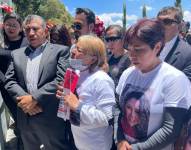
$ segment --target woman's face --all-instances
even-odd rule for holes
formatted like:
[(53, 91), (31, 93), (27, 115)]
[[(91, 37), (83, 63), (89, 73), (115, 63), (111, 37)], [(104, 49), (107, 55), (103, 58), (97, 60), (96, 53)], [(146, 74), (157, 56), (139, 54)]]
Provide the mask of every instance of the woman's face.
[(94, 63), (94, 57), (86, 54), (83, 52), (86, 50), (83, 49), (81, 44), (79, 43), (81, 42), (77, 42), (77, 43), (73, 49), (71, 51), (72, 54), (71, 55), (72, 58), (77, 59), (82, 59), (83, 60), (83, 64), (86, 65), (90, 65)]
[(126, 116), (127, 121), (131, 127), (132, 127), (140, 123), (140, 111), (139, 107), (140, 105), (140, 101), (134, 98), (132, 98), (128, 100), (125, 106), (125, 110)]
[(151, 71), (156, 64), (156, 62), (160, 59), (157, 56), (157, 55), (160, 50), (161, 44), (159, 43), (158, 42), (152, 50), (151, 47), (145, 43), (140, 41), (141, 40), (133, 40), (128, 46), (127, 50), (129, 55), (129, 57), (133, 65), (140, 70), (145, 73)]
[(5, 32), (9, 39), (9, 40), (16, 39), (18, 36), (19, 38), (19, 34), (22, 30), (21, 27), (19, 23), (16, 19), (11, 18), (7, 20), (4, 22), (4, 28)]

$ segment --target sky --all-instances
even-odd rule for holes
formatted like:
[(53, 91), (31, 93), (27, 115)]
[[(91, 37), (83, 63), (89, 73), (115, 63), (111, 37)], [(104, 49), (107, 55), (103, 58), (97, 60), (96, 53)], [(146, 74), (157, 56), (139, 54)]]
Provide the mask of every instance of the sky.
[[(139, 19), (142, 17), (142, 7), (145, 3), (147, 10), (147, 18), (151, 18), (155, 17), (160, 9), (165, 6), (174, 6), (175, 0), (94, 0), (60, 0), (65, 6), (69, 13), (73, 16), (75, 15), (75, 9), (78, 7), (84, 7), (89, 8), (94, 11), (97, 16), (103, 21), (105, 26), (107, 26), (111, 24), (118, 24), (122, 25), (122, 14), (123, 2), (125, 1), (126, 3), (127, 17), (127, 26), (128, 26), (134, 23)], [(185, 21), (190, 21), (191, 23), (191, 0), (182, 0), (182, 7)]]

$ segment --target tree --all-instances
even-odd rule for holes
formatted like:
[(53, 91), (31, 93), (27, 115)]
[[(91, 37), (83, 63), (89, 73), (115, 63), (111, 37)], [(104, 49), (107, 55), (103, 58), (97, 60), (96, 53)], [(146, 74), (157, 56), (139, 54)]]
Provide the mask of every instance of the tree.
[(47, 1), (45, 0), (17, 0), (15, 3), (15, 9), (18, 14), (23, 18), (30, 14), (39, 14), (39, 9), (41, 4), (42, 5)]
[(50, 20), (56, 24), (65, 24), (68, 26), (70, 26), (72, 22), (73, 18), (72, 17), (66, 10), (64, 4), (63, 4), (58, 0), (15, 0), (15, 4), (16, 12), (21, 15), (22, 18), (25, 18), (27, 15), (32, 14), (36, 14), (41, 16), (47, 20)]
[(183, 18), (182, 6), (181, 5), (181, 0), (176, 0), (175, 3), (175, 7), (177, 7), (181, 10), (181, 14)]
[(145, 3), (142, 8), (142, 17), (145, 18), (147, 17), (147, 13), (146, 15), (147, 11)]
[(123, 7), (123, 28), (125, 32), (126, 29), (126, 4), (124, 0)]

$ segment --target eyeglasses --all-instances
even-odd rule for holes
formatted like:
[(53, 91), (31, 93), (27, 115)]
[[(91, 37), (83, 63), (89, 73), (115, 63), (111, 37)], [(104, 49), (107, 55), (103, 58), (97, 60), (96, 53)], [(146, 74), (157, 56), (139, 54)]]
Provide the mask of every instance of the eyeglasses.
[(78, 23), (76, 23), (71, 26), (74, 30), (81, 30), (82, 28), (82, 24)]
[(5, 24), (4, 26), (7, 28), (11, 28), (16, 29), (17, 27), (17, 25), (15, 24)]
[(167, 18), (165, 19), (160, 19), (163, 23), (165, 25), (170, 25), (174, 23), (178, 24), (180, 23), (176, 20)]
[(23, 29), (26, 31), (25, 32), (29, 33), (32, 29), (34, 33), (35, 32), (36, 32), (41, 28), (37, 27), (27, 27)]
[(104, 38), (107, 43), (109, 42), (113, 42), (117, 40), (122, 39), (122, 37), (120, 36), (113, 36), (109, 37), (106, 37)]

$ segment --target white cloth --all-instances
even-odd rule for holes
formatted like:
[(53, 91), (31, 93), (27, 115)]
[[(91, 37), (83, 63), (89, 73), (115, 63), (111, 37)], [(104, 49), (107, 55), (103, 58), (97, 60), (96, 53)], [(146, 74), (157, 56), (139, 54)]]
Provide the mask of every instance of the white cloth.
[[(149, 113), (148, 118), (145, 122), (140, 122), (140, 124), (145, 124), (144, 129), (146, 132), (146, 137), (151, 135), (161, 127), (162, 121), (163, 111), (164, 107), (176, 107), (188, 109), (191, 105), (191, 84), (187, 77), (180, 71), (166, 63), (163, 62), (151, 71), (147, 73), (143, 73), (141, 72), (133, 66), (125, 70), (120, 79), (116, 91), (120, 96), (120, 104), (125, 94), (126, 98), (128, 94), (135, 91), (140, 91), (144, 93), (140, 100), (144, 101), (143, 105), (144, 104), (150, 105), (144, 108), (140, 104), (139, 109), (148, 109)], [(170, 145), (164, 149), (166, 150), (171, 150), (174, 144), (169, 144)], [(142, 110), (139, 115), (141, 119), (141, 113), (145, 111)], [(140, 134), (140, 129), (139, 132)]]
[(81, 104), (82, 102), (82, 107), (80, 113), (80, 126), (71, 125), (73, 126), (71, 126), (74, 139), (76, 145), (79, 150), (110, 150), (112, 143), (113, 128), (109, 125), (108, 121), (112, 118), (113, 118), (113, 107), (115, 104), (115, 99), (114, 90), (115, 88), (113, 80), (103, 71), (99, 70), (91, 74), (88, 73), (88, 71), (83, 72), (80, 74), (79, 83), (79, 88), (78, 86), (77, 91), (79, 98)]
[(179, 37), (177, 36), (176, 35), (173, 39), (166, 43), (165, 44), (165, 45), (161, 52), (159, 56), (160, 59), (164, 61), (166, 57), (174, 45), (176, 41), (176, 39)]

